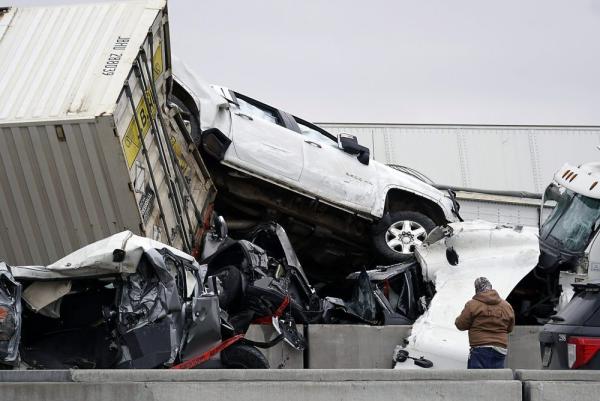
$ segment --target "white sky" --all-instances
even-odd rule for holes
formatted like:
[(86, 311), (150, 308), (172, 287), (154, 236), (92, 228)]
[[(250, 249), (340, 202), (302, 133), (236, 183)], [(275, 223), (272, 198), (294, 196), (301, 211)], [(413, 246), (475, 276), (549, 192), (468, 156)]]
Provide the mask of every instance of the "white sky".
[[(418, 0), (413, 1), (395, 0), (296, 0), (210, 1), (170, 0), (169, 7), (173, 51), (207, 81), (232, 88), (310, 120), (322, 122), (366, 122), (600, 125), (600, 0)], [(69, 0), (1, 0), (5, 4), (49, 4), (83, 2)]]

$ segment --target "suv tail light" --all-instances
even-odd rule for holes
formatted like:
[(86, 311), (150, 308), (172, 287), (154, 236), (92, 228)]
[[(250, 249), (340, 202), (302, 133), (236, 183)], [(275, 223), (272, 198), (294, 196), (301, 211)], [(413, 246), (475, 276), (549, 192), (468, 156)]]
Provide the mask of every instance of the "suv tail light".
[(567, 342), (568, 350), (568, 357), (569, 367), (572, 369), (576, 369), (587, 364), (600, 350), (600, 338), (590, 337), (569, 337)]

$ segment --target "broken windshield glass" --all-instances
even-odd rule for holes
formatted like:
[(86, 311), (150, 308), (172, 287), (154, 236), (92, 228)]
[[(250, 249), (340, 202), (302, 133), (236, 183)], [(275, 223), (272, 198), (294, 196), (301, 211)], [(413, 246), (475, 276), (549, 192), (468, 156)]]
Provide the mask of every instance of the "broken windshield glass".
[(597, 222), (600, 217), (600, 199), (596, 199), (590, 198), (566, 189), (559, 201), (556, 207), (545, 223), (541, 226), (541, 239), (550, 240), (558, 245), (564, 250), (572, 252), (581, 252), (585, 249), (592, 234), (595, 230), (597, 226)]

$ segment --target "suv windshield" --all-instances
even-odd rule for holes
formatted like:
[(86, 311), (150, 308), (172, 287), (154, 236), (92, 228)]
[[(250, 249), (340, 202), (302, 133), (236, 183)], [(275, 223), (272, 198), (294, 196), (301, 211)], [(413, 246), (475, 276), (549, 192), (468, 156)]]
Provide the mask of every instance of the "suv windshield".
[(600, 199), (590, 198), (576, 193), (566, 188), (558, 201), (557, 205), (548, 218), (541, 227), (540, 234), (541, 238), (554, 244), (567, 251), (574, 252), (580, 252), (584, 251), (593, 232), (597, 226), (597, 222), (600, 217)]

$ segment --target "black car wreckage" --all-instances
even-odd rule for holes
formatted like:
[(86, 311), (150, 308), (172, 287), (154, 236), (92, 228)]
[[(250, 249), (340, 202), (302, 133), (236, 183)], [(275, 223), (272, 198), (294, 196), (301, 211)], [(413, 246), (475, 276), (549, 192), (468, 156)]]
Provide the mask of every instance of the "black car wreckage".
[[(227, 235), (227, 226), (222, 218), (216, 218), (204, 240), (203, 251), (198, 259), (158, 242), (123, 232), (89, 245), (48, 266), (11, 266), (0, 262), (0, 359), (6, 368), (46, 369), (88, 368), (165, 368), (178, 369), (201, 368), (268, 368), (268, 362), (258, 348), (268, 348), (282, 341), (301, 351), (307, 346), (298, 324), (328, 323), (410, 324), (422, 313), (432, 293), (423, 287), (418, 263), (409, 262), (351, 274), (334, 290), (323, 287), (320, 296), (308, 279), (283, 228), (276, 223), (261, 224), (251, 231), (245, 239), (234, 240)], [(252, 323), (273, 325), (277, 334), (268, 342), (254, 342), (243, 337)]]
[(185, 369), (199, 367), (245, 368), (268, 368), (268, 363), (260, 351), (236, 334), (220, 308), (218, 295), (205, 289), (206, 270), (190, 256), (160, 243), (124, 232), (85, 247), (49, 266), (10, 266), (0, 262), (0, 357), (4, 368), (35, 369), (100, 368), (162, 368)]

